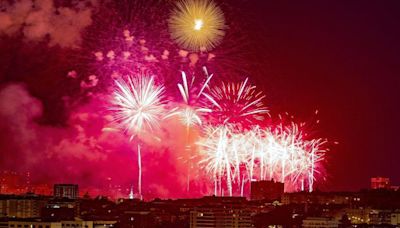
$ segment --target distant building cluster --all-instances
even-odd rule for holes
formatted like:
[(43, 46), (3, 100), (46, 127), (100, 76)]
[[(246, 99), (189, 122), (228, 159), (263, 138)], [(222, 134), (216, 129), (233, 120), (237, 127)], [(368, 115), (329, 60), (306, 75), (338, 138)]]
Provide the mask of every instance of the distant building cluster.
[[(55, 186), (43, 183), (31, 183), (31, 176), (30, 172), (18, 172), (6, 170), (0, 170), (0, 194), (23, 194), (28, 192), (32, 192), (39, 195), (53, 195), (55, 190)], [(105, 186), (99, 189), (93, 188), (80, 189), (80, 192), (89, 192), (94, 195), (109, 195), (121, 197), (129, 192), (129, 186), (123, 186), (113, 180), (113, 179), (109, 177), (104, 180)], [(60, 185), (60, 189), (62, 192), (62, 186)], [(64, 190), (68, 191), (68, 187)]]
[(385, 177), (374, 177), (372, 178), (371, 179), (371, 189), (389, 189), (390, 187), (390, 179)]
[(173, 228), (185, 227), (190, 228), (240, 228), (293, 227), (316, 228), (363, 227), (400, 227), (400, 191), (386, 187), (390, 182), (383, 179), (373, 180), (382, 184), (371, 184), (371, 189), (357, 192), (302, 192), (284, 193), (284, 184), (274, 181), (256, 181), (251, 184), (251, 195), (249, 200), (243, 197), (223, 197), (207, 196), (196, 199), (182, 199), (170, 200), (155, 199), (151, 201), (142, 201), (138, 199), (123, 198), (113, 201), (101, 196), (92, 198), (87, 195), (79, 198), (79, 186), (72, 184), (54, 184), (53, 195), (40, 195), (29, 193), (13, 195), (7, 194), (0, 195), (0, 228), (115, 228), (119, 227), (126, 228)]
[(371, 180), (371, 189), (389, 189), (398, 190), (399, 188), (399, 186), (392, 186), (390, 183), (390, 179), (387, 177), (372, 177)]

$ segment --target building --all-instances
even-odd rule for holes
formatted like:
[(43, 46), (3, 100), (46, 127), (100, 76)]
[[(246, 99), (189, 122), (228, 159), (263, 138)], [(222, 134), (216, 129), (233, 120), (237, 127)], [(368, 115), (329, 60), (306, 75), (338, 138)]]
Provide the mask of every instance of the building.
[(371, 189), (389, 189), (391, 188), (390, 183), (390, 179), (386, 177), (372, 177), (371, 180)]
[(71, 184), (55, 184), (54, 186), (54, 190), (53, 194), (55, 198), (61, 198), (76, 199), (79, 197), (78, 186), (79, 185)]
[(8, 228), (8, 221), (4, 221), (0, 220), (0, 228)]
[(23, 220), (25, 221), (9, 221), (8, 223), (8, 227), (11, 228), (61, 228), (63, 227), (61, 222), (40, 221), (27, 221)]
[(78, 220), (62, 221), (44, 221), (40, 219), (35, 219), (33, 220), (11, 220), (7, 222), (4, 222), (0, 223), (0, 227), (17, 228), (101, 228), (111, 228), (115, 226), (116, 222), (117, 221), (88, 221), (82, 220), (76, 219)]
[(129, 228), (133, 227), (138, 228), (151, 228), (155, 226), (154, 218), (153, 217), (150, 211), (146, 211), (145, 210), (141, 211), (125, 211), (120, 217), (119, 223), (121, 228)]
[(383, 224), (386, 225), (391, 224), (392, 211), (388, 209), (373, 209), (375, 210), (371, 210), (369, 217), (369, 224), (379, 225)]
[(328, 193), (330, 192), (295, 192), (291, 193), (284, 193), (282, 197), (282, 204), (286, 205), (295, 204), (350, 204), (356, 202), (360, 202), (361, 198), (352, 193), (342, 192)]
[(280, 199), (284, 192), (284, 183), (279, 182), (275, 182), (273, 179), (270, 181), (264, 180), (251, 182), (251, 200), (271, 200), (269, 201)]
[(339, 222), (336, 220), (332, 218), (324, 217), (308, 217), (304, 219), (302, 225), (303, 228), (322, 228), (320, 227), (327, 228), (335, 228), (339, 227)]
[(196, 208), (190, 212), (190, 228), (210, 228), (212, 227), (217, 228), (245, 228), (252, 227), (251, 212), (248, 210), (241, 208), (232, 208), (216, 207), (211, 208)]
[(23, 218), (36, 218), (41, 216), (41, 209), (47, 204), (47, 199), (33, 195), (15, 196), (11, 195), (9, 196), (0, 197), (0, 217)]
[(394, 211), (391, 214), (391, 225), (399, 226), (400, 224), (400, 209), (398, 209)]
[(33, 218), (40, 217), (41, 208), (45, 207), (46, 201), (44, 201), (33, 199), (9, 199), (4, 201), (0, 201), (0, 216), (8, 217), (21, 218)]
[(349, 220), (352, 224), (362, 224), (369, 223), (370, 219), (370, 214), (372, 211), (373, 210), (369, 207), (345, 207), (341, 212), (340, 217), (344, 215), (346, 215)]

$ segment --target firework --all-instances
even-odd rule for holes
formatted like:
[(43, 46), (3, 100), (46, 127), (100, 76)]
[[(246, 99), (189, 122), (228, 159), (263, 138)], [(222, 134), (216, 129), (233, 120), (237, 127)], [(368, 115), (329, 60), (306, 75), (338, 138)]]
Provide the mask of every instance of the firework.
[(248, 84), (248, 79), (246, 78), (242, 83), (222, 83), (221, 86), (217, 86), (211, 89), (208, 93), (204, 93), (205, 98), (206, 97), (213, 107), (213, 115), (216, 120), (217, 124), (234, 124), (240, 127), (245, 127), (251, 126), (264, 119), (264, 115), (269, 113), (263, 102), (265, 95), (263, 95), (261, 91), (257, 91), (256, 87)]
[(204, 154), (204, 159), (200, 161), (200, 164), (205, 164), (205, 168), (206, 172), (211, 174), (214, 179), (214, 194), (218, 196), (218, 193), (222, 194), (223, 190), (222, 184), (224, 176), (226, 177), (226, 181), (230, 196), (232, 193), (232, 168), (236, 166), (234, 166), (234, 161), (232, 158), (232, 150), (229, 148), (230, 144), (231, 131), (228, 126), (214, 127), (209, 126), (207, 129), (207, 137), (201, 142), (198, 144), (203, 147)]
[(225, 33), (224, 31), (225, 23), (222, 10), (213, 2), (209, 0), (181, 0), (176, 3), (176, 6), (172, 12), (169, 21), (169, 26), (172, 38), (183, 48), (192, 51), (208, 51), (212, 49), (220, 43)]
[[(118, 89), (115, 91), (113, 103), (114, 105), (111, 109), (114, 113), (115, 118), (124, 129), (131, 135), (131, 139), (136, 135), (138, 135), (144, 131), (151, 130), (158, 126), (159, 120), (163, 117), (161, 116), (164, 111), (164, 96), (163, 98), (164, 87), (155, 85), (153, 77), (143, 76), (137, 77), (128, 77), (128, 81), (121, 80), (116, 82)], [(138, 165), (139, 169), (138, 182), (138, 188), (139, 196), (142, 197), (141, 189), (142, 177), (141, 151), (140, 144), (138, 144)]]
[(177, 84), (180, 94), (184, 103), (184, 106), (180, 108), (174, 108), (170, 114), (165, 117), (168, 118), (174, 116), (179, 116), (182, 123), (188, 127), (195, 125), (202, 125), (202, 115), (206, 114), (211, 112), (211, 109), (202, 106), (200, 99), (202, 98), (204, 89), (208, 87), (208, 83), (209, 83), (213, 75), (205, 74), (208, 76), (200, 88), (199, 88), (194, 85), (195, 81), (194, 75), (189, 83), (187, 78), (186, 73), (182, 71), (182, 84), (180, 83)]
[[(79, 107), (77, 129), (79, 138), (85, 138), (96, 157), (103, 151), (117, 154), (109, 154), (123, 162), (124, 153), (119, 154), (117, 145), (108, 148), (107, 135), (101, 135), (96, 132), (102, 124), (107, 124), (101, 131), (117, 131), (108, 126), (108, 122), (114, 120), (132, 142), (137, 144), (136, 157), (139, 175), (137, 181), (139, 196), (142, 197), (142, 165), (150, 164), (143, 159), (147, 148), (155, 145), (143, 145), (154, 129), (166, 127), (156, 146), (161, 145), (162, 156), (145, 156), (168, 175), (154, 175), (155, 169), (143, 169), (143, 172), (154, 172), (146, 176), (154, 176), (159, 183), (154, 183), (147, 192), (163, 192), (177, 196), (174, 191), (179, 187), (160, 186), (165, 180), (170, 185), (174, 178), (180, 185), (188, 163), (187, 186), (188, 193), (190, 179), (196, 186), (192, 191), (204, 191), (202, 180), (206, 177), (213, 181), (214, 193), (218, 195), (244, 195), (252, 180), (265, 180), (274, 179), (285, 183), (285, 190), (314, 190), (314, 181), (319, 178), (325, 156), (326, 139), (310, 138), (302, 124), (289, 124), (267, 125), (270, 121), (261, 121), (269, 114), (264, 102), (265, 97), (258, 86), (250, 85), (251, 78), (240, 81), (242, 73), (264, 75), (263, 59), (258, 59), (254, 53), (262, 51), (244, 31), (242, 25), (248, 23), (241, 17), (240, 8), (231, 7), (229, 14), (223, 15), (221, 1), (203, 0), (180, 0), (173, 2), (171, 13), (167, 10), (172, 1), (146, 0), (119, 0), (96, 5), (91, 15), (92, 22), (80, 36), (82, 43), (81, 48), (65, 52), (68, 70), (67, 80), (72, 85), (81, 86), (68, 91), (68, 96), (61, 97), (68, 107), (77, 107), (80, 103), (90, 101), (90, 106)], [(107, 97), (107, 91), (111, 86), (114, 90), (111, 109), (114, 118), (102, 117), (94, 123), (92, 119), (84, 117), (90, 112), (97, 116), (97, 111)], [(180, 127), (171, 129), (175, 124), (162, 124), (164, 118), (174, 116), (186, 130)], [(197, 75), (205, 65), (215, 73), (205, 77)], [(177, 107), (164, 106), (166, 89), (173, 102), (169, 102)], [(198, 161), (201, 172), (191, 172)], [(229, 32), (224, 23), (229, 18)], [(145, 74), (154, 76), (125, 76)], [(223, 83), (216, 83), (216, 75)], [(121, 146), (125, 149), (125, 141), (121, 140)], [(93, 125), (97, 130), (92, 132)], [(183, 71), (181, 76), (176, 74)]]
[(319, 167), (326, 151), (323, 147), (327, 141), (323, 139), (315, 139), (307, 140), (297, 124), (292, 123), (290, 126), (284, 127), (281, 125), (273, 129), (269, 128), (263, 129), (256, 127), (250, 130), (238, 132), (233, 128), (228, 125), (217, 127), (208, 127), (206, 133), (206, 137), (199, 142), (202, 159), (200, 164), (213, 180), (215, 187), (215, 194), (223, 194), (223, 182), (231, 196), (235, 182), (242, 196), (244, 183), (256, 179), (262, 180), (271, 179), (275, 179), (285, 183), (285, 190), (305, 190), (305, 184), (308, 184), (308, 190), (312, 191), (316, 173), (319, 173)]
[(162, 114), (164, 110), (164, 87), (155, 85), (153, 77), (141, 76), (137, 77), (128, 77), (128, 81), (120, 80), (115, 82), (118, 88), (115, 92), (113, 101), (114, 107), (110, 110), (114, 111), (114, 115), (116, 120), (130, 134), (134, 136), (145, 130), (152, 130), (158, 126), (159, 121), (162, 117)]
[[(186, 125), (187, 135), (187, 142), (186, 149), (191, 158), (192, 153), (192, 149), (190, 139), (190, 127), (196, 125), (201, 126), (203, 122), (202, 120), (202, 116), (212, 111), (209, 108), (203, 107), (200, 101), (203, 96), (203, 92), (205, 88), (207, 88), (210, 81), (213, 75), (209, 75), (205, 67), (203, 69), (207, 77), (201, 85), (202, 86), (195, 86), (195, 76), (193, 76), (189, 83), (186, 73), (182, 70), (182, 83), (178, 83), (177, 85), (184, 104), (182, 107), (178, 107), (173, 109), (170, 114), (165, 117), (166, 118), (178, 116), (181, 122)], [(189, 193), (190, 187), (190, 178), (189, 176), (190, 172), (191, 162), (189, 159), (188, 164), (187, 190)]]

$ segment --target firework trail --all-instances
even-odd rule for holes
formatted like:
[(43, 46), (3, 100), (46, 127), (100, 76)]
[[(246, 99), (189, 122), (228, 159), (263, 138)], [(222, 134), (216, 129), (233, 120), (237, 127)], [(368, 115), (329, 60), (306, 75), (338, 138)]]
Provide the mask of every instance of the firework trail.
[(293, 184), (293, 188), (299, 189), (299, 184), (295, 185), (295, 183), (300, 183), (301, 190), (304, 190), (304, 183), (308, 182), (308, 190), (313, 191), (313, 182), (315, 178), (315, 173), (318, 172), (317, 166), (322, 159), (326, 151), (324, 147), (327, 142), (325, 139), (318, 138), (316, 139), (307, 139), (306, 136), (300, 125), (293, 123), (287, 127), (279, 126), (274, 130), (269, 133), (274, 135), (280, 146), (279, 150), (285, 149), (281, 160), (286, 162), (281, 165), (281, 181), (285, 182), (286, 178), (289, 178), (289, 183)]
[(174, 116), (179, 116), (182, 123), (188, 127), (195, 125), (202, 125), (202, 116), (208, 113), (212, 113), (212, 110), (208, 108), (203, 106), (201, 100), (204, 96), (203, 93), (206, 88), (208, 88), (208, 85), (213, 75), (206, 74), (207, 76), (202, 85), (198, 87), (194, 85), (196, 79), (194, 75), (189, 82), (186, 73), (182, 71), (182, 83), (178, 83), (177, 86), (185, 106), (173, 109), (171, 113), (165, 117), (168, 118)]
[(243, 196), (243, 190), (240, 190), (246, 182), (250, 183), (254, 179), (264, 180), (268, 179), (276, 179), (286, 184), (285, 189), (298, 190), (305, 190), (304, 184), (308, 183), (308, 190), (312, 191), (315, 178), (315, 173), (319, 173), (318, 167), (323, 158), (326, 151), (324, 147), (327, 141), (323, 139), (315, 139), (307, 140), (297, 124), (293, 123), (289, 126), (284, 127), (281, 125), (274, 129), (268, 128), (262, 129), (256, 126), (252, 129), (239, 132), (229, 126), (211, 127), (207, 130), (206, 136), (199, 142), (202, 159), (200, 164), (213, 179), (215, 184), (215, 194), (223, 192), (223, 188), (222, 183), (225, 183), (230, 195), (232, 195), (233, 184), (237, 183), (238, 188)]
[(209, 124), (206, 128), (205, 137), (198, 142), (202, 159), (199, 163), (200, 167), (204, 168), (205, 172), (214, 178), (214, 195), (223, 195), (224, 191), (223, 183), (225, 183), (229, 195), (232, 196), (234, 185), (237, 182), (239, 190), (241, 188), (245, 177), (242, 172), (244, 166), (251, 164), (247, 159), (249, 158), (248, 153), (251, 148), (250, 144), (248, 142), (249, 139), (245, 133), (239, 132), (231, 125), (221, 125), (216, 127)]
[[(195, 76), (189, 81), (185, 72), (183, 71), (181, 72), (182, 78), (182, 83), (178, 83), (177, 86), (183, 102), (185, 104), (180, 107), (175, 108), (164, 118), (169, 118), (174, 116), (178, 116), (181, 122), (186, 126), (187, 140), (186, 150), (192, 157), (192, 148), (190, 140), (190, 128), (195, 125), (201, 126), (203, 122), (202, 120), (204, 115), (211, 113), (211, 109), (203, 106), (201, 100), (204, 96), (203, 95), (203, 91), (208, 88), (208, 84), (214, 75), (208, 75), (206, 68), (204, 67), (206, 78), (202, 83), (197, 86)], [(187, 192), (190, 190), (190, 176), (191, 159), (189, 159), (188, 164)]]
[(220, 43), (224, 35), (225, 21), (222, 10), (213, 2), (209, 0), (181, 0), (176, 3), (176, 7), (172, 12), (169, 21), (169, 26), (172, 39), (176, 41), (182, 48), (192, 51), (208, 51), (210, 50)]
[(204, 151), (204, 159), (200, 161), (200, 165), (204, 164), (206, 172), (213, 176), (214, 182), (214, 195), (222, 195), (223, 189), (222, 182), (225, 180), (222, 178), (226, 177), (226, 184), (228, 188), (229, 193), (232, 197), (232, 167), (234, 167), (234, 161), (232, 158), (232, 151), (227, 147), (231, 145), (229, 142), (231, 134), (231, 130), (227, 126), (215, 127), (209, 126), (206, 130), (206, 138), (198, 144), (203, 147)]
[[(150, 131), (159, 126), (159, 122), (162, 118), (164, 111), (165, 100), (163, 95), (164, 91), (164, 87), (155, 85), (154, 81), (154, 77), (144, 76), (133, 77), (129, 76), (127, 81), (123, 80), (116, 81), (117, 89), (114, 93), (113, 106), (110, 110), (114, 112), (115, 119), (124, 130), (131, 136), (131, 141), (135, 136), (139, 136), (146, 131)], [(142, 177), (141, 154), (140, 143), (138, 143), (138, 164), (139, 168), (138, 187), (139, 196), (142, 197)]]

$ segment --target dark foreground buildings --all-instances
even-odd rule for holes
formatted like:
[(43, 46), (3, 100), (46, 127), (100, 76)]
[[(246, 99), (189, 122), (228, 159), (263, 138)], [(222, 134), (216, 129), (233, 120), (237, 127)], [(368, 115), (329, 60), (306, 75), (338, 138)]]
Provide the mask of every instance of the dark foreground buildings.
[(87, 196), (79, 198), (67, 196), (68, 197), (42, 196), (33, 194), (13, 195), (0, 195), (0, 228), (91, 228), (95, 227), (112, 228), (117, 227), (136, 228), (155, 228), (184, 227), (188, 228), (233, 227), (240, 228), (257, 227), (261, 228), (270, 227), (303, 227), (307, 228), (326, 227), (400, 227), (400, 192), (392, 189), (374, 189), (355, 192), (305, 192), (285, 193), (278, 198), (274, 197), (269, 197), (269, 193), (261, 188), (258, 192), (267, 198), (251, 200), (241, 197), (220, 197), (208, 196), (197, 199), (187, 199), (165, 200), (157, 199), (147, 202), (136, 199), (120, 199), (116, 201), (112, 201), (104, 197), (91, 198)]

